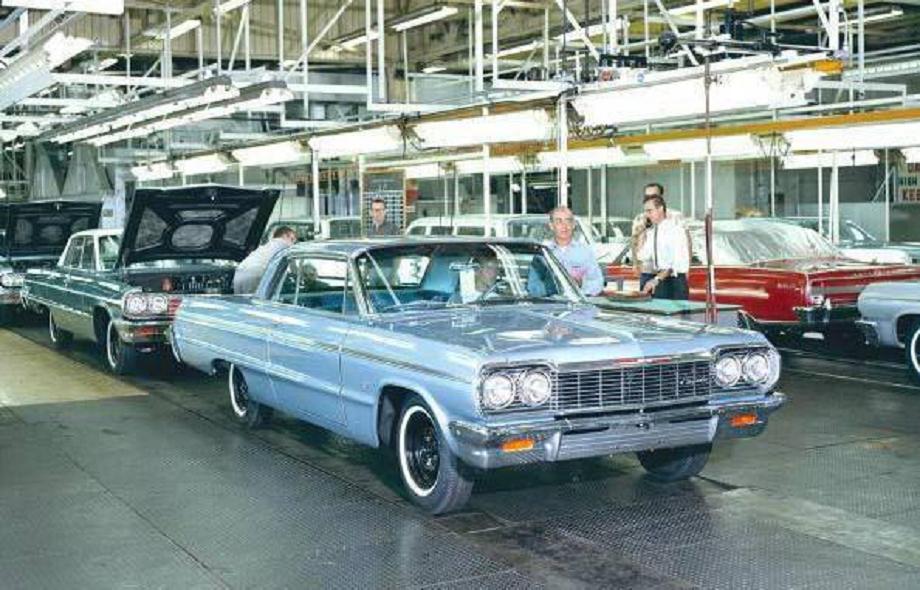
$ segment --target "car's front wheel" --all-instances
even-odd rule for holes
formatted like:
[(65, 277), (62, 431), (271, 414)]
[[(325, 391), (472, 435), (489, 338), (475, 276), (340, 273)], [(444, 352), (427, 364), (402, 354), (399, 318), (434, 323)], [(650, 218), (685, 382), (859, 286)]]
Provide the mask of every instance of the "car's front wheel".
[(451, 451), (436, 421), (422, 399), (413, 394), (404, 403), (397, 430), (397, 449), (401, 478), (413, 502), (433, 514), (440, 514), (456, 510), (464, 506), (471, 495), (473, 483), (462, 471), (458, 458)]
[(63, 330), (58, 327), (55, 320), (53, 312), (49, 308), (48, 315), (48, 321), (49, 337), (52, 344), (55, 348), (61, 349), (69, 347), (72, 343), (73, 337), (72, 333)]
[(253, 400), (249, 394), (249, 387), (244, 375), (240, 368), (231, 364), (228, 373), (228, 386), (231, 408), (237, 421), (252, 429), (264, 426), (270, 421), (273, 413), (272, 408)]
[(679, 481), (698, 475), (706, 465), (712, 448), (710, 443), (705, 444), (674, 448), (650, 450), (636, 453), (641, 464), (646, 470), (650, 479), (663, 483)]
[(115, 325), (114, 321), (110, 320), (107, 327), (105, 346), (105, 359), (110, 370), (117, 375), (124, 375), (134, 371), (137, 365), (139, 354), (134, 345), (123, 341)]
[(909, 374), (915, 382), (920, 383), (920, 320), (915, 320), (911, 325), (908, 331), (905, 343), (905, 348), (906, 362)]

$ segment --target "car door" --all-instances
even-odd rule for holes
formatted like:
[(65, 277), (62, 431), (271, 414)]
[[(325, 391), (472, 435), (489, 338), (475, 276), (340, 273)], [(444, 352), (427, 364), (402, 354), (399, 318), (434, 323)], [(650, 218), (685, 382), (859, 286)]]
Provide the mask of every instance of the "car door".
[(290, 256), (276, 283), (270, 301), (263, 308), (271, 323), (268, 340), (269, 373), (276, 399), (281, 408), (306, 420), (338, 430), (344, 426), (345, 416), (341, 393), (340, 355), (343, 342), (357, 316), (351, 289), (346, 280), (349, 275), (347, 258), (304, 254)]
[(96, 249), (96, 240), (91, 236), (87, 236), (82, 239), (79, 260), (74, 260), (68, 271), (68, 280), (67, 284), (69, 304), (71, 308), (72, 321), (70, 329), (77, 335), (91, 339), (95, 337), (94, 333), (92, 311), (95, 298), (92, 294), (98, 273)]
[(69, 332), (81, 331), (81, 318), (78, 313), (77, 306), (78, 301), (71, 287), (71, 276), (74, 269), (79, 267), (83, 253), (85, 244), (90, 238), (82, 235), (71, 239), (67, 250), (55, 270), (47, 277), (45, 297), (49, 302), (57, 326)]

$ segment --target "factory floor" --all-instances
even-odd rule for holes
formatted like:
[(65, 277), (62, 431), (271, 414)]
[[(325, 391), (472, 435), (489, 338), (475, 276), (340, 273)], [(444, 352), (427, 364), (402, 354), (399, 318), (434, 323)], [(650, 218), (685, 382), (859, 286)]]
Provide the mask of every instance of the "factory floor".
[(701, 477), (672, 486), (649, 483), (633, 457), (625, 456), (499, 471), (479, 481), (467, 511), (435, 519), (418, 511), (402, 497), (395, 464), (388, 452), (361, 447), (294, 420), (280, 418), (268, 429), (248, 432), (230, 419), (223, 381), (175, 368), (162, 358), (146, 364), (145, 374), (123, 379), (107, 375), (92, 346), (80, 342), (64, 354), (49, 348), (41, 320), (27, 320), (0, 334), (0, 587), (13, 588), (367, 588), (371, 587), (506, 588), (920, 588), (920, 389), (908, 383), (895, 363), (842, 362), (813, 355), (788, 354), (781, 389), (790, 397), (761, 438), (719, 444)]

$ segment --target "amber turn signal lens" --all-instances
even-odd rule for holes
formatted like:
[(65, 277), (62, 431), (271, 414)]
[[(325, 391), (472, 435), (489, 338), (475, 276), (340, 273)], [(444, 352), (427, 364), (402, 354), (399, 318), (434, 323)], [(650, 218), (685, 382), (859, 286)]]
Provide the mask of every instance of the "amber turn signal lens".
[(741, 428), (756, 425), (758, 421), (757, 415), (752, 413), (746, 413), (744, 414), (739, 414), (731, 417), (730, 422), (731, 426), (735, 428)]
[(502, 443), (501, 448), (502, 452), (519, 452), (532, 450), (534, 447), (534, 440), (527, 438), (522, 438), (518, 439), (511, 439)]

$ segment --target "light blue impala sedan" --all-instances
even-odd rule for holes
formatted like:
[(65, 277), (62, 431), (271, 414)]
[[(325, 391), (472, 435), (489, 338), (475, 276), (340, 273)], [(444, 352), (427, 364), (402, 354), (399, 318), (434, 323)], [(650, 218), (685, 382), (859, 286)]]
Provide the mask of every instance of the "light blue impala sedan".
[(469, 498), (476, 472), (523, 463), (547, 462), (635, 452), (652, 479), (674, 482), (700, 473), (715, 439), (752, 436), (764, 431), (769, 414), (783, 404), (785, 397), (774, 390), (780, 374), (780, 356), (762, 336), (752, 332), (601, 310), (585, 302), (573, 281), (547, 249), (531, 240), (402, 239), (386, 241), (316, 242), (294, 246), (274, 259), (255, 294), (250, 296), (191, 296), (184, 299), (172, 329), (173, 348), (182, 361), (205, 372), (227, 371), (231, 410), (248, 426), (262, 425), (275, 409), (372, 446), (387, 445), (395, 450), (402, 479), (410, 499), (434, 514), (461, 508)]

